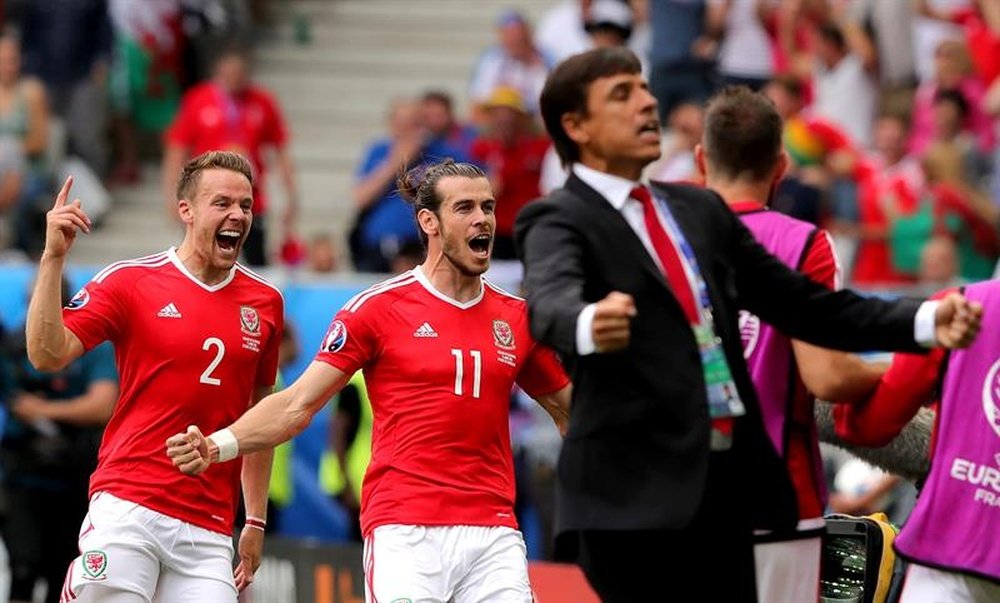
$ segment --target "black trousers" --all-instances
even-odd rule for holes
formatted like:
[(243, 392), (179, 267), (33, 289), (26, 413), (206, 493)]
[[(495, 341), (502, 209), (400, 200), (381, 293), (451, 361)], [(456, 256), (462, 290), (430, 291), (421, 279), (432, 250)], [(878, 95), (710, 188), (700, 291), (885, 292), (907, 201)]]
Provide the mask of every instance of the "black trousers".
[(731, 453), (712, 453), (707, 484), (702, 502), (694, 519), (688, 526), (677, 530), (586, 530), (578, 532), (579, 546), (578, 562), (591, 585), (604, 603), (632, 603), (642, 601), (701, 601), (743, 603), (756, 601), (755, 572), (751, 523), (742, 498), (748, 493), (732, 486), (743, 481), (729, 478), (735, 477)]

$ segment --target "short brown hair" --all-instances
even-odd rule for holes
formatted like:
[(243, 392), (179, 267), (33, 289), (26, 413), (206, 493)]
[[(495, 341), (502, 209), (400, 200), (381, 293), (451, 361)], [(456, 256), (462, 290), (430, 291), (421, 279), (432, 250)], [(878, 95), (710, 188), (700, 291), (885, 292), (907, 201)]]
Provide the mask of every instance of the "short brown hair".
[(773, 103), (765, 95), (755, 92), (744, 86), (731, 86), (723, 89), (709, 101), (705, 116), (704, 145), (707, 161), (721, 177), (732, 180), (747, 176), (757, 180), (766, 177), (776, 164), (781, 151), (783, 123)]
[(212, 169), (224, 169), (240, 173), (245, 176), (253, 188), (254, 182), (253, 169), (248, 159), (237, 153), (229, 151), (209, 151), (187, 161), (182, 169), (176, 192), (177, 200), (185, 199), (189, 200), (197, 187), (202, 171)]
[(570, 57), (561, 63), (549, 74), (540, 97), (540, 107), (545, 127), (564, 166), (580, 160), (580, 151), (576, 144), (565, 131), (562, 125), (562, 116), (567, 113), (576, 113), (586, 117), (588, 109), (587, 104), (590, 85), (598, 79), (622, 74), (641, 74), (641, 62), (631, 51), (625, 48), (605, 48), (592, 50)]

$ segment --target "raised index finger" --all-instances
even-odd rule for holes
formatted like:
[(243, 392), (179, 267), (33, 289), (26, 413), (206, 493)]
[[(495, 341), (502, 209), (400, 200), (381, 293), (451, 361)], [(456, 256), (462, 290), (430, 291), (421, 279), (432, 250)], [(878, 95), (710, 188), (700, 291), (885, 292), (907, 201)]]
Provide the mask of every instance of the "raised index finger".
[(73, 176), (69, 175), (63, 185), (55, 200), (54, 208), (58, 208), (63, 206), (66, 204), (73, 181)]

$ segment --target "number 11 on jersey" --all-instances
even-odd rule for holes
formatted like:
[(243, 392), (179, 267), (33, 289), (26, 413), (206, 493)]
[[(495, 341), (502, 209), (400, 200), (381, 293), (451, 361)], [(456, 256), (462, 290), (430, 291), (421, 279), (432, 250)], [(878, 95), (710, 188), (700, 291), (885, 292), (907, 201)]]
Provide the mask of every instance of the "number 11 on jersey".
[[(463, 383), (464, 379), (463, 360), (463, 351), (459, 349), (451, 349), (451, 353), (455, 358), (455, 379), (454, 392), (456, 396), (463, 396)], [(473, 360), (473, 380), (472, 397), (478, 399), (480, 395), (481, 371), (481, 352), (478, 350), (470, 350), (469, 353)]]

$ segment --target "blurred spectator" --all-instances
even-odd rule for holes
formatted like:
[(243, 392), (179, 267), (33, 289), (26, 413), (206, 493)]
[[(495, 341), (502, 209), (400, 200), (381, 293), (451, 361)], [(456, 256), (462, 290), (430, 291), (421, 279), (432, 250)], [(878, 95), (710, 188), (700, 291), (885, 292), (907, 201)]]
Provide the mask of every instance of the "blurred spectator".
[(988, 186), (988, 179), (991, 174), (990, 156), (981, 151), (971, 133), (963, 129), (963, 125), (968, 119), (971, 109), (967, 100), (959, 90), (949, 89), (942, 89), (935, 94), (932, 111), (933, 127), (932, 139), (925, 153), (932, 155), (947, 149), (955, 153), (961, 162), (954, 179), (955, 183), (967, 188), (985, 190)]
[[(22, 76), (19, 43), (13, 36), (1, 36), (0, 41), (0, 171), (3, 175), (0, 199), (16, 194), (17, 200), (14, 215), (14, 246), (32, 256), (41, 251), (44, 237), (44, 213), (48, 208), (46, 155), (49, 139), (49, 114), (47, 96), (43, 85), (38, 79)], [(39, 199), (44, 199), (45, 205), (39, 205)]]
[[(831, 191), (834, 221), (855, 222), (857, 211), (852, 182), (857, 162), (857, 154), (846, 134), (835, 125), (808, 112), (805, 108), (805, 89), (802, 81), (793, 74), (775, 77), (763, 91), (771, 99), (784, 122), (783, 145), (791, 160), (789, 171), (776, 190), (772, 208), (802, 220), (819, 225), (827, 221), (824, 199), (826, 192)], [(831, 224), (829, 228), (836, 234), (837, 224)]]
[(403, 246), (409, 243), (420, 243), (411, 207), (401, 197), (396, 186), (396, 177), (401, 170), (451, 157), (458, 161), (467, 161), (468, 157), (441, 140), (430, 137), (422, 122), (419, 103), (410, 100), (398, 100), (392, 104), (388, 118), (389, 136), (373, 141), (365, 151), (357, 171), (353, 194), (357, 212), (349, 237), (349, 245), (355, 269), (361, 272), (385, 273), (390, 271), (392, 260)]
[(115, 38), (114, 58), (110, 75), (110, 85), (117, 155), (112, 179), (114, 183), (133, 184), (140, 180), (138, 132), (160, 133), (169, 125), (177, 110), (181, 94), (181, 67), (184, 40), (181, 29), (181, 0), (147, 0), (141, 3), (130, 0), (107, 0)]
[(484, 52), (475, 65), (470, 84), (469, 97), (474, 104), (473, 111), (477, 124), (481, 115), (479, 109), (497, 87), (505, 86), (516, 89), (521, 95), (529, 112), (536, 115), (538, 108), (538, 100), (551, 64), (550, 60), (542, 54), (534, 44), (529, 23), (523, 15), (514, 11), (508, 11), (499, 18), (497, 24), (499, 41)]
[(324, 274), (333, 273), (338, 270), (338, 261), (336, 247), (332, 236), (327, 233), (320, 233), (313, 236), (310, 242), (308, 255), (309, 263), (309, 267), (311, 271)]
[(348, 539), (354, 542), (362, 542), (360, 522), (360, 507), (362, 482), (370, 460), (371, 452), (373, 415), (363, 374), (359, 370), (338, 393), (333, 403), (333, 418), (330, 424), (329, 447), (321, 459), (320, 472), (320, 483), (323, 491), (337, 500), (347, 510), (350, 520)]
[(926, 194), (925, 179), (919, 161), (906, 151), (907, 122), (898, 115), (883, 115), (877, 119), (873, 137), (876, 153), (864, 163), (865, 173), (860, 182), (858, 196), (859, 222), (857, 232), (859, 240), (851, 277), (852, 283), (862, 286), (896, 285), (913, 283), (913, 274), (900, 271), (894, 266), (889, 242), (894, 223), (900, 215), (911, 214), (917, 210), (920, 199)]
[(975, 77), (965, 42), (958, 40), (945, 40), (937, 47), (934, 57), (934, 75), (932, 79), (921, 84), (915, 94), (913, 110), (913, 125), (910, 135), (909, 147), (912, 152), (921, 154), (932, 141), (934, 129), (933, 105), (936, 94), (942, 89), (953, 89), (961, 92), (969, 106), (969, 112), (962, 128), (972, 132), (981, 150), (988, 152), (993, 150), (995, 138), (992, 124), (984, 112), (982, 106), (985, 93), (985, 88), (979, 78)]
[(67, 133), (68, 151), (82, 158), (100, 178), (107, 177), (110, 167), (109, 111), (107, 93), (108, 72), (111, 60), (112, 39), (111, 24), (106, 0), (52, 0), (47, 2), (30, 2), (25, 5), (21, 19), (21, 34), (25, 73), (38, 77), (47, 85), (53, 113), (63, 120)]
[(253, 222), (243, 249), (246, 263), (252, 266), (268, 265), (268, 226), (267, 165), (264, 160), (264, 150), (274, 150), (274, 161), (286, 192), (286, 204), (281, 223), (281, 241), (293, 235), (299, 203), (299, 193), (292, 159), (288, 147), (288, 131), (279, 106), (270, 92), (251, 82), (248, 57), (240, 50), (228, 49), (217, 58), (213, 79), (193, 87), (184, 94), (180, 110), (165, 136), (166, 147), (162, 167), (163, 194), (168, 206), (168, 213), (176, 219), (175, 187), (183, 164), (189, 158), (210, 150), (227, 150), (241, 153), (250, 159), (255, 170)]
[(984, 85), (989, 86), (1000, 74), (1000, 4), (994, 0), (970, 0), (954, 6), (936, 6), (941, 3), (932, 3), (927, 0), (917, 0), (918, 9), (921, 14), (929, 18), (962, 26), (958, 38), (964, 38), (968, 45), (970, 56), (976, 72)]
[(947, 236), (935, 236), (925, 244), (921, 252), (918, 279), (919, 295), (930, 295), (944, 289), (956, 288), (963, 283), (959, 277), (959, 266), (956, 246), (953, 240)]
[[(292, 464), (294, 440), (289, 440), (275, 447), (268, 493), (268, 503), (266, 522), (269, 530), (273, 533), (281, 533), (281, 511), (292, 502), (294, 491), (294, 481)], [(285, 382), (282, 372), (299, 357), (300, 349), (299, 340), (293, 322), (286, 318), (278, 352), (278, 369), (274, 390), (278, 391), (285, 388)], [(245, 514), (245, 508), (241, 511)]]
[[(66, 568), (77, 555), (76, 544), (79, 527), (87, 511), (89, 477), (97, 463), (97, 453), (103, 426), (111, 415), (118, 396), (118, 382), (111, 345), (107, 343), (95, 348), (58, 373), (40, 373), (33, 368), (27, 358), (24, 329), (10, 335), (4, 343), (11, 391), (7, 393), (8, 405), (13, 416), (6, 426), (2, 451), (5, 491), (8, 507), (3, 529), (5, 543), (9, 549), (12, 575), (11, 602), (30, 602), (37, 580), (47, 585), (46, 603), (59, 602)], [(63, 281), (63, 304), (70, 300), (69, 284)]]
[(650, 64), (650, 89), (657, 99), (660, 120), (664, 123), (675, 106), (686, 101), (705, 103), (715, 87), (713, 61), (717, 46), (716, 42), (705, 35), (706, 7), (703, 0), (655, 0), (649, 5), (650, 13), (651, 47), (649, 60)]
[[(630, 2), (626, 0), (563, 0), (547, 11), (540, 20), (535, 37), (536, 43), (540, 49), (553, 63), (557, 63), (572, 55), (597, 47), (628, 45), (645, 63), (648, 56), (648, 28), (645, 20), (648, 15), (648, 2), (644, 0)], [(633, 37), (637, 27), (642, 29), (638, 36)]]
[(598, 48), (615, 47), (627, 45), (633, 33), (634, 20), (632, 10), (627, 3), (620, 0), (593, 0), (589, 9), (585, 14), (584, 29), (590, 35), (591, 47)]
[(777, 5), (769, 0), (708, 0), (707, 32), (719, 41), (718, 69), (722, 85), (745, 85), (756, 91), (761, 90), (774, 74), (774, 57), (771, 42), (764, 24), (771, 20)]
[(692, 103), (684, 103), (676, 106), (668, 118), (669, 137), (664, 137), (665, 147), (660, 159), (649, 166), (649, 179), (668, 182), (677, 181), (685, 181), (694, 182), (700, 180), (694, 159), (694, 149), (702, 139), (704, 110), (703, 105)]
[(961, 28), (947, 19), (937, 19), (928, 15), (928, 11), (950, 13), (954, 11), (967, 10), (972, 7), (975, 0), (912, 0), (914, 5), (914, 55), (919, 83), (924, 83), (933, 79), (934, 67), (934, 55), (940, 43), (946, 40), (961, 40), (963, 37)]
[(847, 5), (842, 24), (844, 33), (853, 52), (857, 54), (866, 70), (878, 74), (880, 89), (880, 108), (884, 111), (898, 112), (909, 109), (917, 82), (913, 35), (914, 23), (913, 0), (857, 0)]
[(540, 196), (539, 184), (543, 159), (551, 144), (547, 136), (535, 130), (523, 100), (516, 89), (501, 87), (494, 91), (484, 105), (486, 120), (486, 133), (472, 146), (472, 157), (475, 162), (485, 167), (497, 202), (495, 210), (496, 227), (492, 257), (498, 260), (517, 260), (513, 237), (514, 220), (521, 207)]
[(468, 157), (471, 150), (471, 146), (477, 135), (476, 129), (472, 126), (459, 123), (454, 113), (453, 100), (450, 94), (442, 91), (432, 90), (424, 93), (420, 100), (421, 121), (432, 138), (441, 143), (459, 151), (462, 155)]
[(585, 28), (585, 18), (595, 0), (562, 0), (554, 5), (545, 12), (539, 21), (535, 36), (536, 44), (555, 64), (570, 56), (590, 49), (592, 43), (589, 35)]
[(839, 26), (831, 22), (819, 27), (815, 47), (816, 59), (814, 77), (815, 89), (814, 112), (817, 117), (824, 118), (848, 133), (853, 143), (867, 148), (871, 143), (871, 134), (878, 97), (875, 79), (866, 67), (860, 55), (848, 46), (844, 35)]

